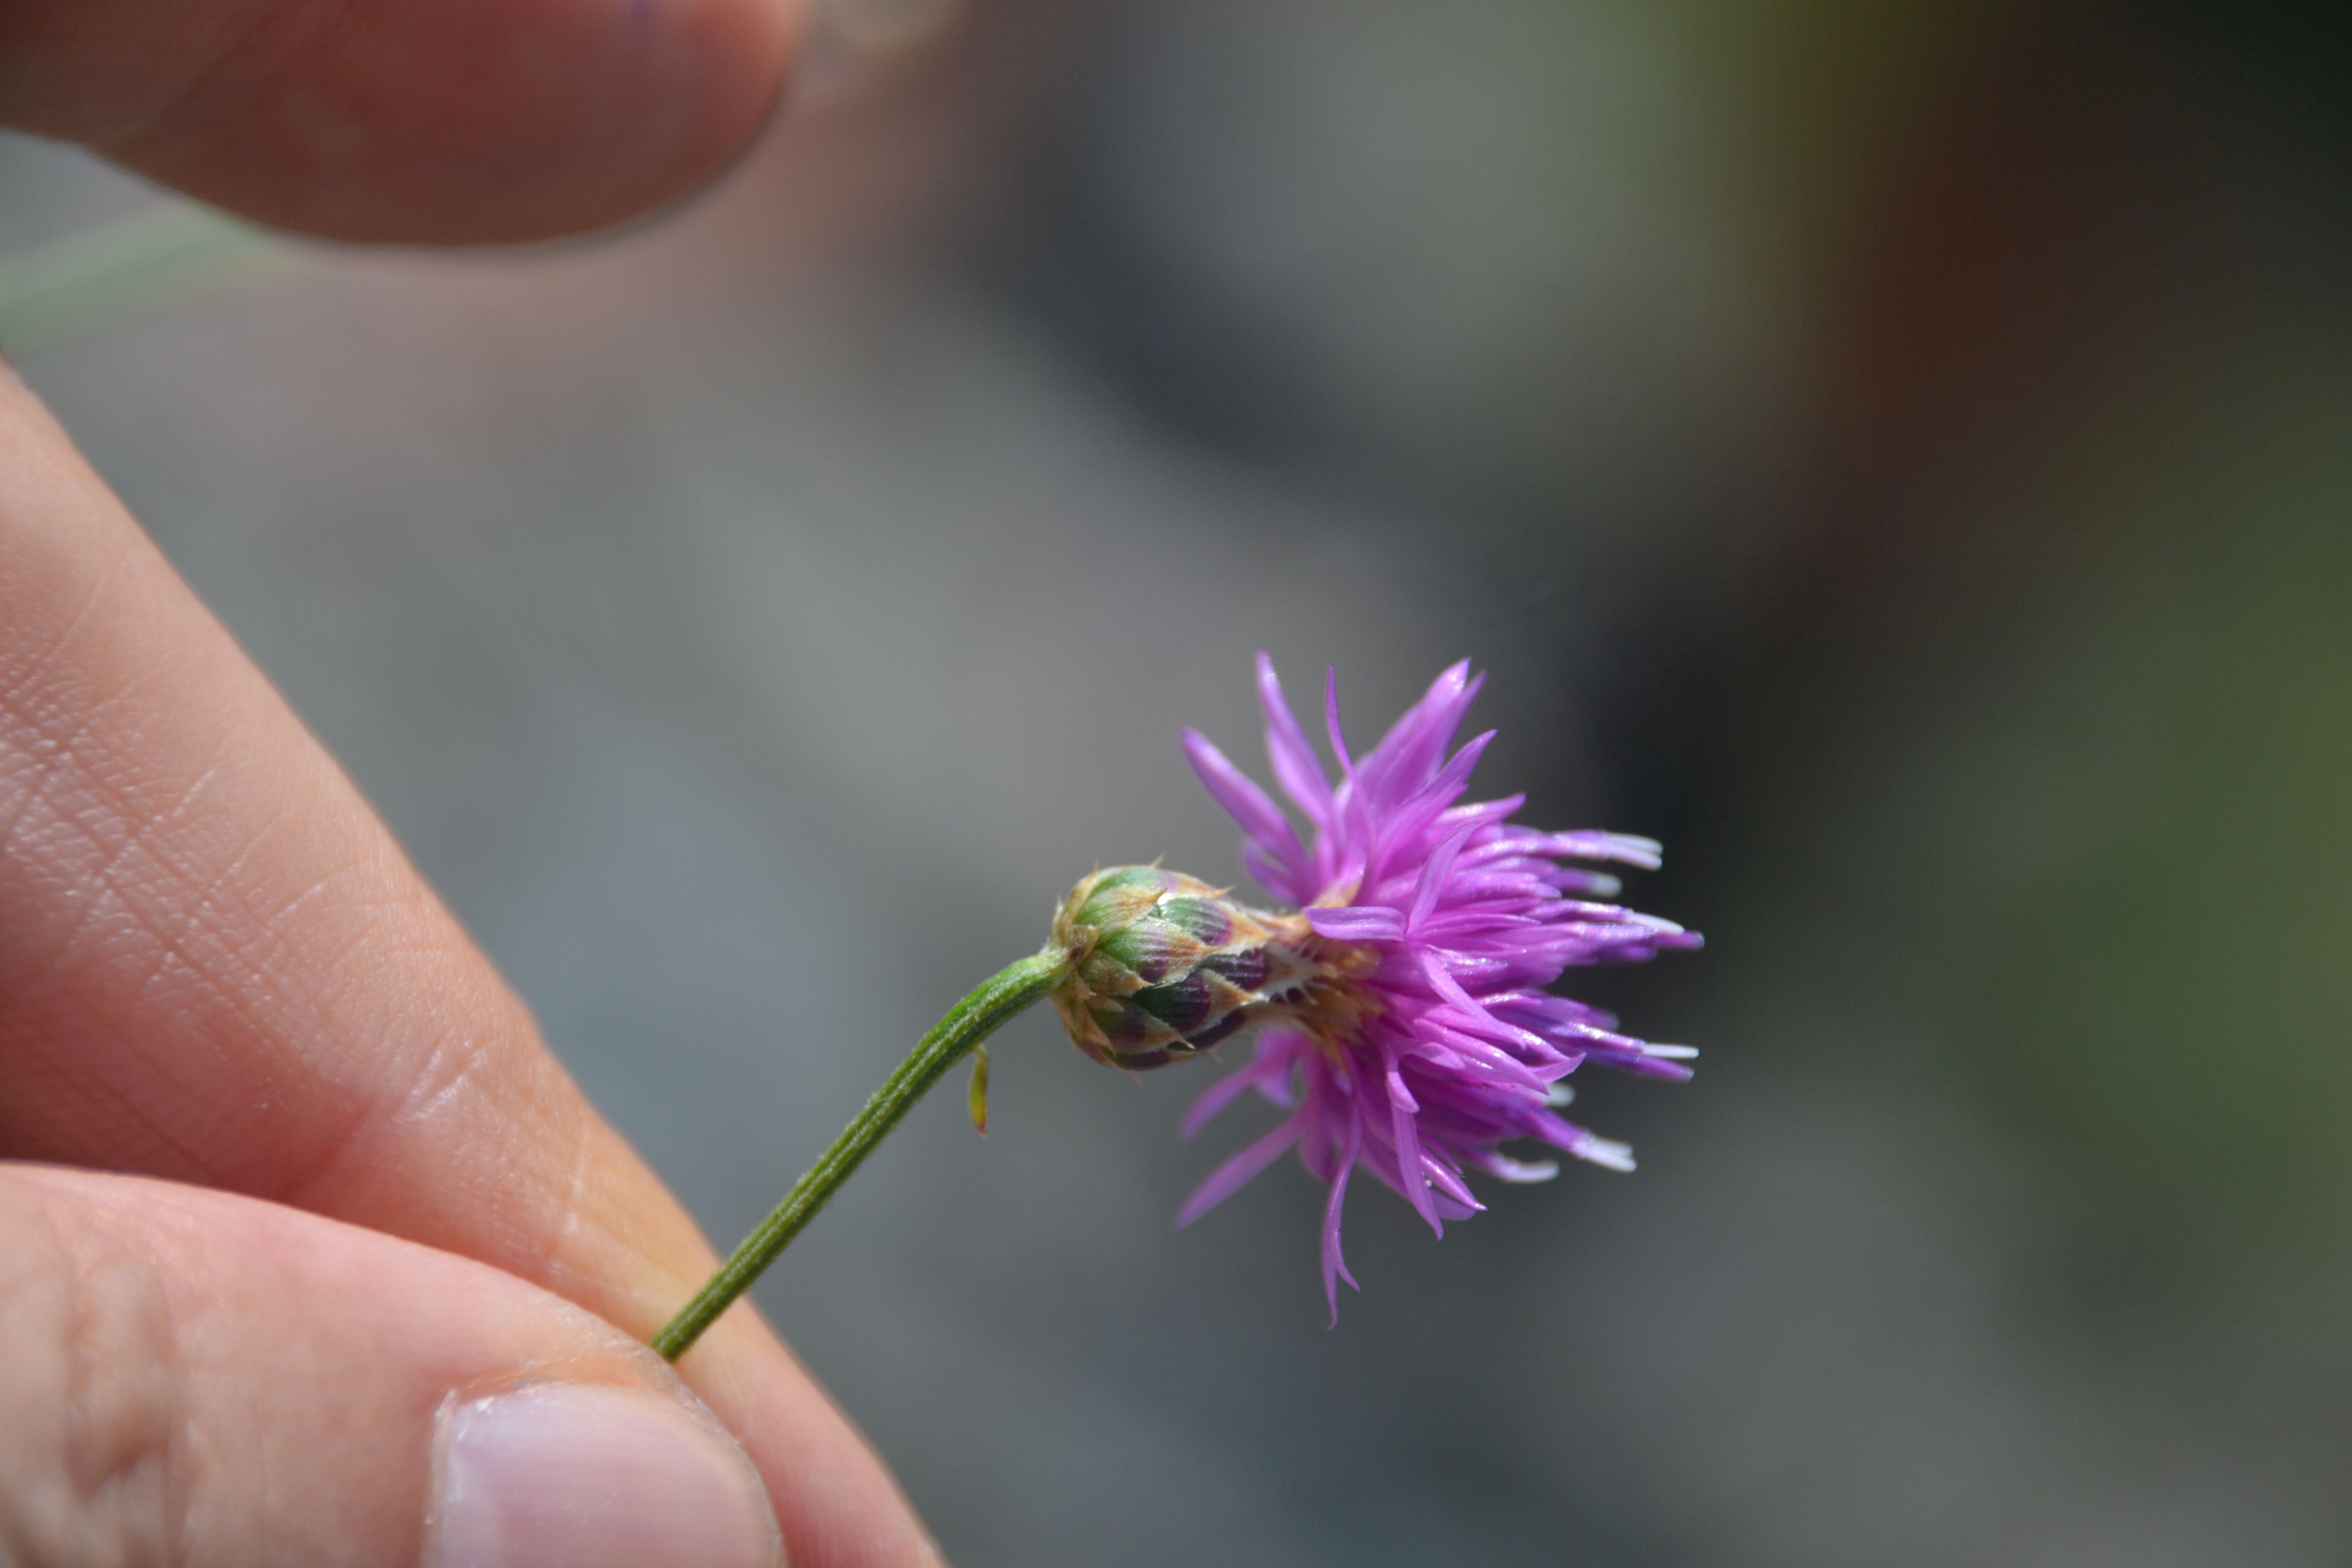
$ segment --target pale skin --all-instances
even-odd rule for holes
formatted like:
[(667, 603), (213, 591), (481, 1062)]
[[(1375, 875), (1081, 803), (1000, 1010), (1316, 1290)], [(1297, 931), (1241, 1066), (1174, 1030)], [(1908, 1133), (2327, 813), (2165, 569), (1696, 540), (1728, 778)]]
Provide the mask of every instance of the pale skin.
[[(0, 374), (0, 1561), (249, 1564), (324, 1561), (410, 1566), (425, 1553), (435, 1421), (451, 1400), (540, 1379), (648, 1391), (695, 1421), (724, 1423), (763, 1479), (790, 1560), (803, 1568), (937, 1561), (887, 1470), (747, 1302), (732, 1309), (673, 1372), (642, 1344), (715, 1267), (714, 1251), (660, 1182), (583, 1098), (517, 998), (416, 874), (368, 805), (19, 382)], [(0, 121), (85, 142), (144, 173), (263, 219), (343, 237), (439, 243), (528, 238), (623, 221), (709, 178), (761, 125), (782, 77), (794, 29), (782, 0), (22, 0), (0, 9)]]

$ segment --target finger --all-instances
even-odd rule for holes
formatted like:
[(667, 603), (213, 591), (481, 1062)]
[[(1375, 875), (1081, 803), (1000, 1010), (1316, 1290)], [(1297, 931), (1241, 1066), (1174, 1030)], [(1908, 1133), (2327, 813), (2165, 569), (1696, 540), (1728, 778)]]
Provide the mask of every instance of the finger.
[(454, 1568), (600, 1567), (771, 1568), (780, 1546), (761, 1478), (740, 1448), (657, 1358), (594, 1316), (488, 1267), (287, 1208), (151, 1181), (34, 1167), (0, 1169), (0, 1562), (50, 1563), (170, 1562), (198, 1568), (325, 1563)]
[(136, 170), (219, 205), (274, 224), (342, 239), (461, 243), (529, 239), (606, 226), (677, 196), (709, 177), (741, 148), (764, 119), (782, 80), (798, 9), (793, 0), (26, 0), (0, 8), (0, 124), (85, 143)]
[[(690, 1221), (543, 1050), (528, 1015), (415, 875), (341, 773), (178, 579), (18, 383), (0, 383), (0, 1154), (147, 1173), (271, 1198), (491, 1264), (577, 1302), (638, 1337), (648, 1337), (708, 1273), (714, 1259)], [(789, 1542), (803, 1563), (929, 1562), (924, 1539), (885, 1470), (748, 1309), (738, 1307), (688, 1359), (687, 1372), (769, 1475)]]

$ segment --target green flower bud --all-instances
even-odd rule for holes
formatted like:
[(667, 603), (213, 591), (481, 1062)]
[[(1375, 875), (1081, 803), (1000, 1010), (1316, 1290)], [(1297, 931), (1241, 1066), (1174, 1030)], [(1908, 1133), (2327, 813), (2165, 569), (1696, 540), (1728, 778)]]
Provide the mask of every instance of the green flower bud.
[(1069, 958), (1069, 968), (1050, 995), (1074, 1044), (1098, 1063), (1137, 1069), (1159, 1067), (1210, 1048), (1265, 1020), (1319, 975), (1308, 949), (1316, 942), (1303, 915), (1279, 915), (1251, 908), (1195, 879), (1155, 867), (1129, 866), (1098, 871), (1077, 883), (1055, 913), (1052, 942)]

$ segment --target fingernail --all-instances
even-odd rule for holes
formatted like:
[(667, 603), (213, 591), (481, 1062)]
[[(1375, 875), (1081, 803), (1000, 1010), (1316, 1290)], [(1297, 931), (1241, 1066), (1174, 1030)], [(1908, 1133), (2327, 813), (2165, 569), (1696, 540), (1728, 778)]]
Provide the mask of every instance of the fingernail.
[(640, 1568), (652, 1563), (684, 1568), (775, 1568), (782, 1557), (765, 1488), (742, 1450), (726, 1434), (672, 1400), (645, 1390), (551, 1384), (526, 1387), (446, 1409), (436, 1444), (434, 1547), (425, 1559), (438, 1568)]

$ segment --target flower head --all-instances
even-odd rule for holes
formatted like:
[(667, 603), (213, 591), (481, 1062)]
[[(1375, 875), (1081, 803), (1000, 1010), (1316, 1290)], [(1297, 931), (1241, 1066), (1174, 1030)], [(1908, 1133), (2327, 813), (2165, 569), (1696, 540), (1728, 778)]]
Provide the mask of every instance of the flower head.
[[(1335, 680), (1327, 685), (1325, 723), (1339, 780), (1325, 773), (1262, 652), (1257, 668), (1273, 776), (1310, 828), (1307, 837), (1261, 788), (1197, 731), (1183, 742), (1202, 781), (1244, 829), (1243, 858), (1258, 881), (1300, 911), (1288, 917), (1249, 911), (1304, 966), (1284, 985), (1260, 984), (1215, 1017), (1219, 1039), (1258, 1027), (1254, 1060), (1207, 1089), (1186, 1118), (1186, 1137), (1250, 1089), (1287, 1112), (1281, 1123), (1215, 1170), (1181, 1210), (1179, 1226), (1198, 1217), (1295, 1146), (1307, 1170), (1330, 1186), (1322, 1232), (1322, 1271), (1336, 1321), (1338, 1280), (1358, 1289), (1340, 1251), (1340, 1218), (1350, 1174), (1360, 1166), (1402, 1194), (1436, 1231), (1483, 1208), (1464, 1178), (1472, 1170), (1511, 1183), (1549, 1179), (1558, 1165), (1510, 1159), (1499, 1146), (1527, 1138), (1591, 1163), (1630, 1171), (1631, 1151), (1562, 1119), (1567, 1077), (1587, 1060), (1654, 1078), (1687, 1079), (1688, 1048), (1650, 1044), (1617, 1031), (1610, 1016), (1547, 990), (1569, 966), (1638, 960), (1701, 944), (1695, 932), (1612, 904), (1617, 879), (1579, 862), (1618, 862), (1654, 869), (1660, 847), (1653, 840), (1597, 831), (1547, 833), (1510, 823), (1524, 796), (1458, 805), (1491, 731), (1454, 750), (1453, 741), (1483, 680), (1462, 663), (1448, 669), (1368, 754), (1353, 756), (1339, 729)], [(1192, 1033), (1187, 1049), (1215, 1043)]]
[(1097, 871), (1076, 884), (1055, 914), (1051, 946), (1067, 956), (1067, 968), (1050, 994), (1070, 1037), (1084, 1053), (1105, 1065), (1141, 1070), (1200, 1053), (1257, 1025), (1315, 986), (1320, 975), (1317, 940), (1305, 917), (1256, 910), (1195, 879), (1155, 866), (1129, 866)]

